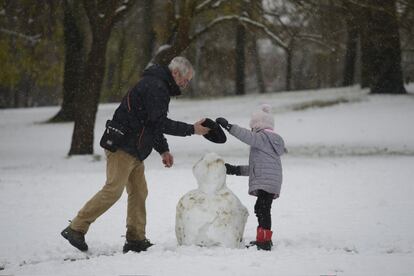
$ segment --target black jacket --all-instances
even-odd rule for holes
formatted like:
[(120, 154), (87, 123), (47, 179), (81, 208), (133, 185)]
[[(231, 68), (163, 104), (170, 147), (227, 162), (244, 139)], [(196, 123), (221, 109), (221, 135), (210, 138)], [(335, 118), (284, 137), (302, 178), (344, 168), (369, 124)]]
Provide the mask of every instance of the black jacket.
[(169, 150), (167, 141), (163, 134), (167, 134), (177, 136), (186, 136), (194, 134), (194, 129), (193, 125), (169, 119), (167, 115), (171, 96), (177, 96), (182, 93), (174, 80), (170, 71), (167, 66), (153, 65), (144, 71), (142, 78), (125, 96), (113, 116), (113, 120), (122, 125), (128, 128), (126, 141), (118, 147), (142, 161), (146, 159), (151, 152), (153, 148), (161, 154)]

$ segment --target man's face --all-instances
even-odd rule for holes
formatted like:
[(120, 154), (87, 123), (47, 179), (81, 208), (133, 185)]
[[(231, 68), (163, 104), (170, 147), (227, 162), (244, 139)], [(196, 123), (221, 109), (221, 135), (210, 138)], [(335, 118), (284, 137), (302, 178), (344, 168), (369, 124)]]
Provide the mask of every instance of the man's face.
[(183, 75), (178, 71), (180, 70), (175, 69), (173, 72), (173, 76), (176, 83), (181, 89), (183, 89), (187, 87), (189, 82), (191, 81), (192, 77), (193, 74), (191, 70), (186, 74), (188, 75)]

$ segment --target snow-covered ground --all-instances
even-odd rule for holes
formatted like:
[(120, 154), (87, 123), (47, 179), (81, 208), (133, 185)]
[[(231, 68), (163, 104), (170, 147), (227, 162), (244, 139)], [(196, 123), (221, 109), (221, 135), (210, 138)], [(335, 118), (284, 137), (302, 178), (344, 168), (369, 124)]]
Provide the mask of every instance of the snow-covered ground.
[[(0, 110), (0, 275), (306, 275), (414, 275), (414, 95), (395, 96), (383, 95), (370, 95), (356, 88), (347, 88), (236, 97), (213, 100), (173, 100), (170, 107), (170, 118), (191, 122), (203, 117), (225, 116), (231, 123), (247, 126), (251, 111), (260, 103), (268, 102), (274, 106), (276, 130), (285, 139), (289, 153), (283, 157), (284, 175), (281, 197), (274, 202), (272, 213), (275, 246), (273, 251), (265, 252), (254, 249), (203, 248), (194, 246), (177, 246), (175, 234), (175, 207), (182, 195), (198, 186), (191, 170), (193, 164), (207, 152), (216, 152), (229, 163), (242, 164), (247, 162), (248, 147), (229, 135), (225, 145), (213, 144), (198, 136), (184, 138), (168, 137), (171, 150), (175, 158), (175, 165), (169, 169), (164, 168), (158, 155), (155, 151), (146, 162), (146, 174), (149, 188), (147, 236), (155, 244), (148, 252), (121, 254), (125, 229), (126, 195), (92, 225), (86, 237), (90, 250), (87, 254), (77, 251), (60, 236), (60, 232), (89, 198), (100, 189), (105, 180), (105, 157), (98, 143), (106, 119), (111, 117), (116, 105), (100, 105), (97, 119), (94, 156), (67, 157), (73, 127), (73, 123), (49, 125), (41, 123), (57, 112), (58, 107)], [(227, 178), (227, 184), (250, 211), (245, 232), (246, 241), (254, 239), (257, 224), (253, 211), (255, 199), (247, 194), (247, 178), (232, 176)], [(309, 106), (335, 103), (341, 103), (320, 108), (304, 108)], [(414, 84), (407, 90), (414, 91)]]

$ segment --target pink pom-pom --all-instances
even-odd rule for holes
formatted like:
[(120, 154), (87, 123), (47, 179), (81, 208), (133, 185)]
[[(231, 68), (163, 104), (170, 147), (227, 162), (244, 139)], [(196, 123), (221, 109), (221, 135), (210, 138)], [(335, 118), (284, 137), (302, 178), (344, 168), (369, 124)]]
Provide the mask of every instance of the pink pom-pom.
[(271, 113), (271, 111), (272, 107), (268, 104), (262, 104), (261, 106), (261, 110), (266, 113)]

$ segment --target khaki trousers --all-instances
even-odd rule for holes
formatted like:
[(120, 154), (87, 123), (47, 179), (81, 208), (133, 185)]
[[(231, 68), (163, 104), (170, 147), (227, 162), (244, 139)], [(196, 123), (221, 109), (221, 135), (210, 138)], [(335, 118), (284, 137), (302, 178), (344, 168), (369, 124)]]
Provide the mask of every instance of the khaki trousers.
[(72, 221), (70, 227), (74, 230), (86, 234), (91, 223), (92, 223), (112, 206), (121, 196), (125, 186), (128, 194), (128, 201), (126, 225), (127, 230), (126, 237), (129, 240), (140, 240), (145, 239), (146, 213), (145, 202), (148, 193), (146, 181), (144, 173), (144, 163), (123, 151), (118, 150), (115, 152), (105, 151), (107, 157), (106, 182), (102, 189), (91, 198), (83, 207)]

